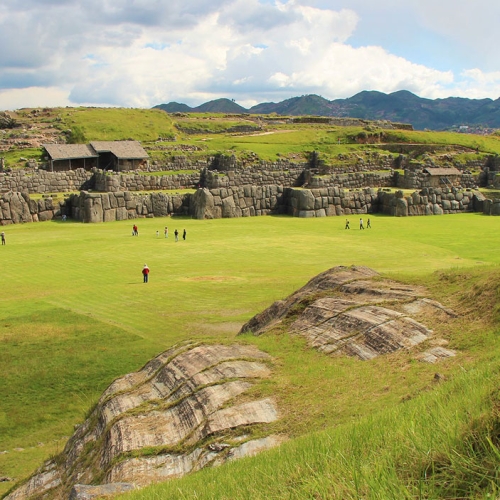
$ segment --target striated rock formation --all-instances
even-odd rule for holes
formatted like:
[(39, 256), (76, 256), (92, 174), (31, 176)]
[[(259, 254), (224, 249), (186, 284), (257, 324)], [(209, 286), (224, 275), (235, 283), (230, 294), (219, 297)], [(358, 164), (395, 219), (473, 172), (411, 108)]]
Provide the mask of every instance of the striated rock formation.
[(267, 424), (278, 419), (278, 411), (272, 398), (256, 400), (244, 394), (252, 387), (254, 381), (270, 375), (270, 357), (252, 346), (200, 345), (189, 343), (174, 347), (155, 358), (138, 371), (118, 379), (109, 386), (87, 420), (77, 428), (61, 455), (49, 461), (29, 480), (6, 497), (10, 500), (44, 496), (44, 498), (68, 498), (71, 490), (74, 499), (90, 492), (78, 485), (93, 485), (92, 492), (97, 485), (109, 485), (96, 491), (101, 495), (108, 491), (143, 485), (164, 480), (255, 453), (278, 444), (282, 438), (267, 435), (259, 424)]
[[(311, 346), (326, 354), (345, 355), (352, 356), (365, 360), (401, 349), (409, 349), (429, 339), (433, 331), (413, 318), (412, 315), (451, 317), (455, 314), (436, 302), (425, 298), (425, 289), (418, 287), (405, 285), (381, 278), (375, 271), (366, 267), (348, 267), (339, 266), (324, 272), (312, 279), (302, 288), (282, 301), (277, 301), (267, 309), (253, 318), (242, 327), (240, 333), (251, 332), (258, 335), (264, 333), (279, 323), (286, 323), (290, 332), (303, 335)], [(423, 361), (434, 362), (441, 358), (453, 355), (453, 351), (437, 348), (425, 355), (419, 356)]]

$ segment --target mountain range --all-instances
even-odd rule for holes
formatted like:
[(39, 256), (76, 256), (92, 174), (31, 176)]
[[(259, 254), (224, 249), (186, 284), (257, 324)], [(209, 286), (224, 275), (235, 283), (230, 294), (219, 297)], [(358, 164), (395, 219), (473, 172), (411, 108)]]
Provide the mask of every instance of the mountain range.
[(184, 113), (203, 112), (212, 112), (239, 114), (272, 114), (291, 116), (321, 116), (350, 117), (371, 120), (388, 120), (394, 122), (410, 123), (416, 129), (444, 130), (461, 126), (488, 128), (500, 128), (500, 99), (473, 99), (453, 97), (432, 100), (420, 97), (406, 90), (387, 94), (376, 91), (363, 91), (349, 98), (343, 99), (329, 100), (314, 94), (291, 98), (277, 103), (271, 102), (260, 103), (247, 109), (239, 105), (233, 100), (223, 98), (210, 101), (193, 108), (185, 104), (174, 102), (153, 106), (169, 113), (180, 112)]

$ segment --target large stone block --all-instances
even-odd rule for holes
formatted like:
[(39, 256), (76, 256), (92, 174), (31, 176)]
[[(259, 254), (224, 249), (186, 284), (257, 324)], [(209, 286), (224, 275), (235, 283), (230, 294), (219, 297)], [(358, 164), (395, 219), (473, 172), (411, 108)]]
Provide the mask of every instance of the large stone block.
[(101, 204), (94, 204), (92, 198), (86, 198), (84, 204), (84, 218), (83, 222), (88, 223), (98, 223), (103, 222), (103, 210)]
[(310, 190), (294, 190), (294, 197), (296, 197), (298, 201), (297, 206), (298, 209), (304, 211), (315, 210), (315, 198)]
[(408, 216), (408, 206), (407, 202), (405, 198), (396, 198), (395, 213), (394, 215), (398, 217), (404, 217)]
[(128, 215), (129, 213), (126, 207), (120, 207), (116, 209), (116, 220), (118, 221), (122, 220), (126, 220), (128, 219)]
[(313, 210), (299, 210), (298, 213), (298, 217), (303, 218), (311, 218), (316, 216), (316, 212)]
[(110, 209), (105, 209), (103, 212), (103, 221), (105, 222), (109, 222), (116, 221), (116, 208), (108, 208)]
[(433, 207), (433, 215), (443, 215), (443, 210), (441, 206), (437, 204), (434, 204)]

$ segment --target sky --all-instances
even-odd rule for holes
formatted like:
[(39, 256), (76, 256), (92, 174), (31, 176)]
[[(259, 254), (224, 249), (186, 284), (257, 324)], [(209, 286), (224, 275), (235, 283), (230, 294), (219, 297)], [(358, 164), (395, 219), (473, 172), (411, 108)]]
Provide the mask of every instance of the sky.
[(0, 110), (13, 110), (25, 107), (89, 106), (146, 108), (173, 101), (195, 106), (217, 98), (228, 98), (247, 108), (262, 102), (277, 102), (300, 95), (316, 94), (330, 100), (350, 97), (366, 89), (388, 93), (406, 89), (424, 98), (464, 97), (478, 99), (500, 97), (500, 58), (497, 53), (500, 3), (496, 0), (153, 0), (0, 0)]

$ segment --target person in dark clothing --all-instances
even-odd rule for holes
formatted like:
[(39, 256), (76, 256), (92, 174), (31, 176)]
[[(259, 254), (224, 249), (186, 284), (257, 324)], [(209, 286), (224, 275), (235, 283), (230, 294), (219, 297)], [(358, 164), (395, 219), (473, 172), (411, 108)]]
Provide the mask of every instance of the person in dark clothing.
[(346, 218), (345, 229), (350, 229), (349, 222), (348, 218), (347, 220)]
[(183, 231), (183, 240), (186, 240), (187, 233), (185, 229)]
[(178, 234), (179, 234), (177, 229), (175, 229), (174, 234), (176, 243), (178, 240)]
[(143, 277), (143, 281), (144, 283), (148, 283), (148, 279), (149, 273), (150, 272), (149, 267), (145, 264), (142, 271)]
[(371, 228), (371, 223), (369, 217), (367, 220), (367, 228)]

